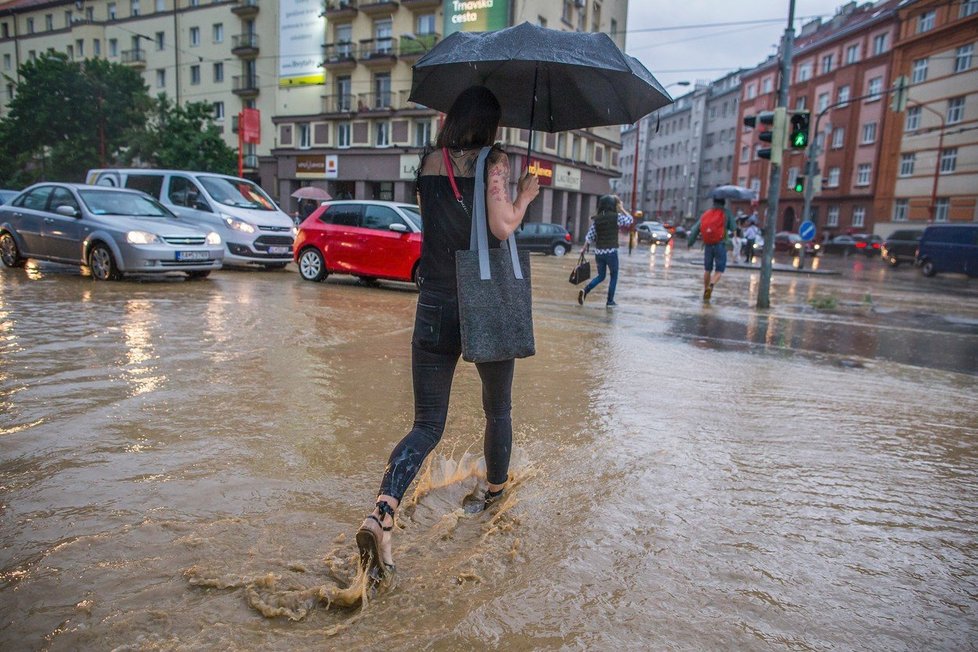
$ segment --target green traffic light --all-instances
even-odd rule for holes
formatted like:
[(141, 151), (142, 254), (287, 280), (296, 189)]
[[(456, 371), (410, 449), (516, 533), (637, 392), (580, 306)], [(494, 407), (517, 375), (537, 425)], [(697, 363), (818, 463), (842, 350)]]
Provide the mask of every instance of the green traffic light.
[(803, 148), (807, 147), (808, 141), (808, 137), (807, 133), (803, 132), (797, 132), (792, 135), (792, 148)]
[(794, 191), (800, 193), (804, 192), (804, 186), (803, 182), (796, 182), (794, 186)]

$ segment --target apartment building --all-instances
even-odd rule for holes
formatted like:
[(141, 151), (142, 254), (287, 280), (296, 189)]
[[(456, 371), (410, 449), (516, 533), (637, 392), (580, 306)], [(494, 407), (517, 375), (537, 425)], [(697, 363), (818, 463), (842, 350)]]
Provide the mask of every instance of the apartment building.
[[(140, 70), (151, 94), (164, 93), (178, 102), (210, 101), (229, 145), (237, 148), (236, 117), (243, 108), (257, 109), (261, 116), (261, 142), (246, 145), (245, 170), (291, 210), (291, 193), (302, 185), (316, 184), (336, 196), (412, 201), (414, 168), (421, 150), (436, 134), (441, 114), (408, 101), (412, 63), (452, 31), (496, 29), (526, 21), (557, 29), (607, 32), (623, 49), (628, 0), (495, 0), (491, 3), (461, 3), (448, 0), (90, 0), (11, 0), (0, 3), (0, 72), (15, 78), (0, 91), (0, 116), (14, 93), (18, 65), (48, 50), (66, 52), (70, 58), (102, 57)], [(529, 166), (540, 174), (542, 193), (531, 207), (529, 219), (565, 224), (579, 236), (599, 197), (619, 174), (620, 128), (604, 127), (553, 134), (535, 134)], [(514, 182), (526, 162), (528, 131), (503, 128), (498, 135), (510, 153)]]
[(898, 11), (899, 29), (893, 52), (893, 75), (906, 77), (910, 84), (906, 109), (889, 121), (881, 135), (884, 153), (880, 162), (882, 181), (874, 206), (878, 217), (874, 229), (883, 236), (910, 223), (978, 221), (978, 51), (978, 0), (949, 2), (932, 0), (902, 3)]

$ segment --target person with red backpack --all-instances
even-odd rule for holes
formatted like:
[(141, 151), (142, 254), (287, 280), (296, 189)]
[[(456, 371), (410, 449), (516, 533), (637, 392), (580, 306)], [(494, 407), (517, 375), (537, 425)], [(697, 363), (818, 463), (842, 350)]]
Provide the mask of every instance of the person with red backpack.
[(703, 279), (704, 286), (703, 301), (708, 302), (711, 298), (714, 287), (719, 281), (726, 267), (727, 252), (726, 250), (729, 233), (735, 231), (736, 225), (732, 216), (725, 208), (725, 201), (721, 199), (713, 199), (713, 207), (704, 212), (690, 230), (687, 243), (690, 248), (698, 237), (702, 237), (704, 245), (704, 267), (705, 271)]

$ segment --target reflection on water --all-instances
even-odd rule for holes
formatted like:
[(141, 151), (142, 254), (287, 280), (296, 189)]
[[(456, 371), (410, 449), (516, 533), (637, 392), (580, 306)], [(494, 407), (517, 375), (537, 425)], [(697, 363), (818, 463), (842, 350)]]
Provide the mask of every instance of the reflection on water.
[[(202, 283), (96, 283), (72, 270), (0, 273), (0, 593), (0, 646), (4, 649), (636, 649), (967, 649), (974, 646), (978, 525), (978, 421), (973, 408), (978, 312), (971, 287), (955, 278), (925, 286), (918, 277), (883, 270), (890, 292), (864, 280), (877, 274), (868, 261), (838, 277), (775, 274), (771, 311), (755, 311), (759, 270), (730, 269), (706, 306), (694, 253), (656, 246), (623, 256), (616, 309), (577, 304), (566, 278), (576, 258), (533, 257), (537, 357), (518, 361), (514, 390), (514, 440), (519, 452), (507, 501), (496, 511), (467, 515), (461, 505), (483, 483), (481, 385), (473, 365), (459, 365), (445, 435), (431, 466), (406, 501), (395, 534), (396, 587), (360, 610), (343, 608), (336, 589), (355, 579), (353, 533), (370, 507), (390, 449), (412, 424), (409, 342), (417, 294), (406, 284), (368, 288), (341, 276), (313, 285), (291, 273), (218, 272)], [(832, 310), (811, 305), (820, 296), (834, 299)]]

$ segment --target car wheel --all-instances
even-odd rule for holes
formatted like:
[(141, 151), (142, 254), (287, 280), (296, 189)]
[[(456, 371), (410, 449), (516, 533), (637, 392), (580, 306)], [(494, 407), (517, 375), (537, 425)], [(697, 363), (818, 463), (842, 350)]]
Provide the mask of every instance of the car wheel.
[(304, 250), (299, 257), (298, 264), (300, 274), (303, 279), (310, 281), (317, 282), (325, 279), (328, 275), (324, 258), (318, 250), (310, 247)]
[(936, 274), (936, 270), (932, 261), (928, 260), (922, 263), (921, 267), (921, 271), (923, 275), (927, 277), (931, 277)]
[(93, 279), (100, 281), (117, 280), (121, 278), (121, 274), (117, 268), (109, 248), (105, 244), (99, 243), (93, 246), (89, 253), (88, 259), (88, 263)]
[(187, 276), (189, 280), (195, 280), (207, 278), (210, 274), (210, 270), (200, 270), (198, 271), (193, 271), (187, 272)]
[(20, 267), (24, 265), (25, 261), (20, 255), (16, 242), (11, 234), (6, 231), (0, 234), (0, 258), (5, 266), (12, 268)]
[(564, 256), (567, 252), (567, 248), (565, 244), (561, 243), (558, 243), (553, 246), (551, 251), (554, 256)]
[(421, 280), (418, 273), (419, 269), (419, 262), (416, 262), (412, 270), (412, 280), (420, 293), (421, 290)]

